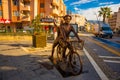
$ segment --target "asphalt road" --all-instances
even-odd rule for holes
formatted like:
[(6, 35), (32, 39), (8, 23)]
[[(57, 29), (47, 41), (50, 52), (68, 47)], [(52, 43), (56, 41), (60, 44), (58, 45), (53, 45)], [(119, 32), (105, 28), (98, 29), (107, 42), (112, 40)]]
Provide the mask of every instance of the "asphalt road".
[(85, 41), (86, 42), (85, 47), (86, 49), (93, 58), (98, 65), (109, 79), (115, 79), (119, 77), (120, 75), (120, 58), (119, 54), (120, 56), (119, 52), (120, 53), (119, 51), (120, 49), (116, 48), (112, 46), (112, 47), (108, 44), (107, 44), (95, 39), (94, 38), (89, 36), (90, 37), (86, 36), (88, 37), (83, 37), (83, 38)]

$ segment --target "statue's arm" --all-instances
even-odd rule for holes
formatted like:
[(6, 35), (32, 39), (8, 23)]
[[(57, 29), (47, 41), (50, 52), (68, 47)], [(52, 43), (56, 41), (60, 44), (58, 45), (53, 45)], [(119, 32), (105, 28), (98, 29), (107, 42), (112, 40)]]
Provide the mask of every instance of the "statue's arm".
[(72, 25), (71, 28), (72, 31), (80, 42), (82, 41), (79, 37), (77, 33), (76, 31), (75, 33), (75, 30)]

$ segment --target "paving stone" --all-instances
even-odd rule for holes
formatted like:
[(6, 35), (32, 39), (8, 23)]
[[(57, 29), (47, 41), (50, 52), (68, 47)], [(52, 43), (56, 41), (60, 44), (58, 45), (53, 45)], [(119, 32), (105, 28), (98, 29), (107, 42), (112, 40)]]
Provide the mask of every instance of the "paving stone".
[[(13, 42), (14, 43), (1, 43), (4, 44), (0, 46), (0, 51), (3, 51), (1, 52), (0, 52), (0, 71), (3, 65), (4, 67), (6, 64), (6, 66), (16, 68), (12, 70), (7, 70), (7, 71), (3, 69), (2, 73), (1, 70), (0, 73), (0, 80), (61, 80), (62, 76), (57, 71), (55, 67), (53, 67), (53, 65), (48, 58), (48, 57), (51, 53), (50, 47), (51, 47), (51, 45), (46, 47), (49, 47), (47, 48), (46, 48), (42, 51), (41, 52), (38, 48), (37, 50), (38, 50), (37, 52), (29, 53), (26, 52), (22, 49), (21, 49), (19, 45), (21, 45), (21, 44), (17, 43), (17, 44)], [(30, 47), (32, 46), (28, 46), (26, 47)], [(23, 46), (24, 43), (22, 43)], [(13, 68), (9, 68), (11, 69)]]

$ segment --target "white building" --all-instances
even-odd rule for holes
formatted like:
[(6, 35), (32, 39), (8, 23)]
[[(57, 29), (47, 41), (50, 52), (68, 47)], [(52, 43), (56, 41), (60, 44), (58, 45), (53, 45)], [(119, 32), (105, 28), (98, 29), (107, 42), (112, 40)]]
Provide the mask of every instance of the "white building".
[(78, 27), (83, 26), (85, 26), (86, 21), (85, 17), (79, 14), (71, 14), (72, 18), (71, 23), (75, 23), (78, 24)]

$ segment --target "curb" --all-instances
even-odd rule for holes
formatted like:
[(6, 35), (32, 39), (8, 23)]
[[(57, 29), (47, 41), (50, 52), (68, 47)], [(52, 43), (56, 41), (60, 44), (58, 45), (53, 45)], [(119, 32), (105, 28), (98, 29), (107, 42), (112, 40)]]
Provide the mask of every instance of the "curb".
[(31, 47), (26, 47), (20, 46), (21, 49), (28, 53), (39, 52), (37, 51), (42, 52), (51, 51), (52, 49), (52, 43), (47, 43), (47, 46), (43, 48), (39, 48)]

